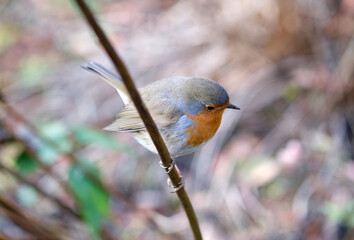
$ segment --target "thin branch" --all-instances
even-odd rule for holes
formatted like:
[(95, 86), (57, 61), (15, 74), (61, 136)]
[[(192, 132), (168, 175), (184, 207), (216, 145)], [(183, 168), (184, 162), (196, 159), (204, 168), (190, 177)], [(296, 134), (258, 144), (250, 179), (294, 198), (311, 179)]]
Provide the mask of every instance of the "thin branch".
[[(6, 119), (12, 115), (23, 123), (23, 116), (18, 113), (9, 105), (2, 96), (0, 91), (0, 105), (6, 112), (6, 118), (0, 118), (0, 121), (6, 129), (10, 136), (22, 143), (22, 144), (27, 152), (31, 157), (35, 163), (39, 165), (47, 174), (57, 181), (60, 186), (65, 192), (69, 196), (71, 196), (71, 192), (66, 182), (61, 179), (54, 171), (53, 172), (49, 165), (45, 164), (38, 155), (36, 151), (26, 139), (15, 131), (15, 127), (13, 125), (14, 121)], [(33, 129), (33, 125), (26, 122), (26, 127), (29, 126), (31, 131)]]
[[(112, 189), (105, 184), (84, 165), (77, 159), (79, 159), (74, 153), (70, 153), (62, 152), (57, 144), (51, 139), (43, 135), (38, 127), (30, 121), (24, 116), (18, 112), (9, 104), (5, 100), (0, 90), (0, 105), (6, 110), (7, 116), (12, 116), (18, 121), (22, 124), (29, 128), (29, 130), (35, 134), (39, 139), (59, 153), (64, 157), (67, 158), (70, 163), (75, 163), (80, 169), (84, 174), (87, 177), (98, 187), (111, 193), (118, 198), (126, 202), (130, 202), (130, 199), (126, 199), (126, 197), (121, 193), (113, 191)], [(36, 153), (27, 142), (22, 139), (21, 137), (16, 135), (14, 129), (13, 131), (9, 125), (7, 129), (10, 135), (14, 138), (22, 143), (30, 155), (37, 164), (61, 184), (70, 197), (72, 195), (71, 191), (64, 181), (51, 170), (51, 165), (44, 164)], [(0, 122), (3, 122), (3, 126), (7, 126), (5, 119), (0, 118)]]
[(77, 219), (81, 219), (81, 216), (77, 213), (71, 208), (64, 203), (59, 199), (49, 194), (40, 188), (37, 184), (30, 180), (22, 176), (16, 172), (10, 169), (4, 165), (0, 162), (0, 170), (3, 169), (9, 173), (13, 176), (19, 180), (17, 181), (19, 181), (32, 187), (38, 192), (45, 197), (53, 201), (54, 202), (61, 208), (66, 212), (68, 213)]
[(61, 239), (60, 234), (47, 224), (47, 225), (43, 224), (43, 223), (33, 216), (26, 212), (21, 208), (4, 197), (0, 195), (0, 210), (10, 219), (24, 230), (29, 233), (33, 236), (39, 239), (50, 239), (57, 240)]
[(0, 240), (11, 240), (9, 237), (0, 232)]
[[(75, 163), (78, 167), (89, 180), (98, 187), (110, 193), (113, 197), (118, 199), (122, 201), (127, 207), (131, 211), (136, 211), (141, 213), (140, 217), (143, 217), (147, 219), (155, 226), (158, 231), (160, 231), (156, 224), (154, 219), (149, 211), (136, 205), (133, 200), (128, 197), (118, 190), (100, 180), (101, 179), (88, 170), (87, 167), (78, 160), (78, 156), (74, 153), (62, 152), (56, 142), (42, 134), (39, 128), (28, 119), (21, 114), (8, 103), (6, 101), (1, 91), (0, 92), (0, 104), (6, 111), (8, 117), (12, 115), (13, 117), (36, 135), (39, 139), (62, 155), (63, 157), (67, 158), (70, 163)], [(39, 166), (43, 165), (39, 159), (35, 152), (31, 151), (34, 155), (30, 154), (33, 158), (37, 157), (36, 161)], [(46, 172), (51, 171), (52, 165), (45, 165), (46, 169), (45, 168)], [(22, 142), (26, 148), (27, 144), (13, 135), (11, 136)], [(58, 181), (62, 181), (59, 177), (54, 179)], [(70, 195), (71, 197), (71, 191), (69, 191)], [(0, 118), (0, 122), (3, 120)], [(27, 147), (26, 150), (30, 150)]]
[[(116, 52), (103, 31), (97, 22), (84, 0), (75, 0), (75, 1), (84, 15), (88, 23), (97, 36), (100, 42), (111, 59), (117, 71), (120, 75), (140, 116), (143, 121), (146, 128), (149, 133), (154, 144), (160, 156), (162, 162), (165, 167), (169, 167), (172, 162), (172, 159), (156, 125), (153, 120), (141, 98), (141, 97), (125, 65)], [(183, 187), (176, 192), (189, 220), (195, 239), (202, 239), (202, 237), (196, 215), (188, 195)], [(174, 186), (178, 186), (182, 180), (175, 166), (174, 166), (171, 172), (167, 173)]]

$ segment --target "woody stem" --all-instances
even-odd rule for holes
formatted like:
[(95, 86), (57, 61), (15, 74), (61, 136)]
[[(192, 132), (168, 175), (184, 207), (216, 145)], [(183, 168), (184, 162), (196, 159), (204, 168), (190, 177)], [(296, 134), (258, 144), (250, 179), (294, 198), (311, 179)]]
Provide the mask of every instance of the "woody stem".
[[(146, 128), (149, 133), (158, 152), (162, 162), (165, 167), (169, 166), (172, 162), (172, 159), (156, 125), (142, 100), (140, 95), (134, 83), (132, 78), (123, 62), (120, 58), (118, 54), (114, 49), (104, 32), (95, 19), (91, 11), (88, 7), (84, 0), (75, 0), (76, 3), (94, 32), (97, 36), (101, 44), (110, 58), (116, 70), (120, 75), (140, 116), (144, 123)], [(196, 215), (188, 195), (183, 187), (176, 192), (187, 216), (194, 235), (194, 238), (198, 240), (202, 239), (202, 237)], [(173, 170), (168, 173), (169, 177), (174, 186), (178, 186), (182, 179), (174, 165)]]

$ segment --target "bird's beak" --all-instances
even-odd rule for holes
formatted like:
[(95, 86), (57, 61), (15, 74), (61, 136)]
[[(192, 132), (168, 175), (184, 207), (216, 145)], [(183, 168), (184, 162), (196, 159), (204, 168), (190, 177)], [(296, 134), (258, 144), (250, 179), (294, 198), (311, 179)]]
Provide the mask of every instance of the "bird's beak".
[(236, 110), (240, 110), (240, 108), (232, 104), (230, 104), (225, 108), (235, 109)]

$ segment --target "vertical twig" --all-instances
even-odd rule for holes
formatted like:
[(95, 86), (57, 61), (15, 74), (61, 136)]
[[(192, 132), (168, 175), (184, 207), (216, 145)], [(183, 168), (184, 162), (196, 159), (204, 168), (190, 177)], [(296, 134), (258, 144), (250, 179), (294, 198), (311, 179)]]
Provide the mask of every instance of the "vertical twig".
[[(116, 52), (103, 31), (97, 22), (84, 0), (74, 0), (85, 17), (88, 23), (97, 36), (101, 44), (111, 59), (117, 71), (120, 75), (140, 116), (143, 121), (160, 156), (162, 162), (165, 167), (169, 166), (172, 162), (172, 159), (156, 125), (153, 120), (141, 98), (133, 81), (125, 65)], [(196, 215), (188, 195), (183, 187), (176, 192), (189, 220), (195, 239), (202, 239), (202, 237)], [(174, 186), (178, 186), (182, 180), (175, 166), (174, 166), (171, 172), (167, 173)]]

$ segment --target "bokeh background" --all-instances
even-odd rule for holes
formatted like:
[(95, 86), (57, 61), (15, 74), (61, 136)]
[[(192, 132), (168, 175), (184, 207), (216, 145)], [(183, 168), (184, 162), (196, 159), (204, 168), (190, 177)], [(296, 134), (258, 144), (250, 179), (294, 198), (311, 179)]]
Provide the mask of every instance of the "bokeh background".
[[(196, 211), (205, 239), (238, 239), (345, 240), (354, 239), (354, 145), (353, 141), (354, 117), (354, 0), (223, 0), (219, 1), (205, 0), (112, 0), (96, 1), (90, 0), (89, 4), (127, 65), (138, 86), (143, 86), (158, 79), (173, 76), (197, 76), (213, 79), (225, 87), (230, 94), (231, 102), (241, 107), (241, 111), (226, 111), (220, 128), (214, 139), (198, 152), (178, 159), (178, 165), (185, 179), (186, 187)], [(137, 144), (130, 134), (105, 132), (100, 130), (113, 121), (123, 104), (114, 89), (94, 75), (84, 71), (79, 66), (89, 61), (96, 61), (112, 69), (110, 62), (93, 34), (71, 1), (53, 0), (2, 0), (0, 6), (0, 239), (193, 239), (184, 213), (175, 194), (170, 194), (166, 182), (166, 175), (158, 164), (158, 157)]]

